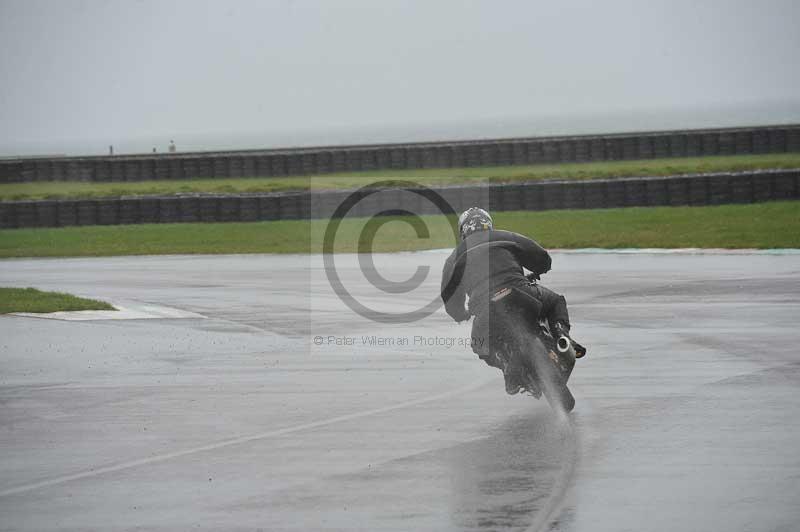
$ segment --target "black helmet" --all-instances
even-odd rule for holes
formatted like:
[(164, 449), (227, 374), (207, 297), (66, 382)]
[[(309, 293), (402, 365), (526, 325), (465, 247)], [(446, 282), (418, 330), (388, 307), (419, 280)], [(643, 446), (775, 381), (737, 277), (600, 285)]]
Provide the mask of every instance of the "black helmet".
[(461, 214), (458, 221), (458, 227), (460, 236), (463, 241), (469, 235), (477, 231), (484, 230), (489, 230), (493, 228), (493, 221), (490, 214), (486, 211), (478, 207), (471, 207)]

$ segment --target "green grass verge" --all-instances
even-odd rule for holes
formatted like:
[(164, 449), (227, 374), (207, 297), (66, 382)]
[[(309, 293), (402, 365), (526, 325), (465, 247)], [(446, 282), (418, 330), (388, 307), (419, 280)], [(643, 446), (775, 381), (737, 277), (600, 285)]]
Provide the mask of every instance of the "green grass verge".
[(500, 183), (533, 181), (549, 179), (583, 179), (673, 175), (678, 174), (800, 167), (800, 153), (660, 159), (647, 160), (517, 166), (412, 170), (388, 170), (326, 175), (322, 176), (270, 177), (127, 182), (122, 183), (50, 182), (0, 184), (0, 200), (90, 198), (129, 195), (164, 195), (180, 193), (245, 193), (319, 189), (356, 188), (380, 180), (405, 179), (426, 185), (462, 184), (480, 182)]
[[(528, 212), (498, 212), (495, 216), (496, 226), (532, 236), (548, 248), (670, 248), (687, 247), (710, 248), (800, 248), (800, 201), (701, 207), (670, 207)], [(273, 253), (320, 253), (328, 220), (209, 224), (163, 224), (0, 230), (0, 257), (114, 256), (118, 255), (166, 254)], [(418, 238), (414, 229), (408, 222), (397, 218), (383, 218), (374, 240), (372, 251), (386, 252), (451, 247), (454, 243), (450, 220), (442, 216), (424, 216), (430, 238)], [(334, 250), (338, 252), (359, 251), (359, 238), (367, 219), (344, 219), (336, 235)]]
[(0, 314), (6, 314), (14, 312), (43, 313), (62, 311), (97, 310), (116, 310), (114, 307), (105, 302), (77, 297), (66, 293), (46, 292), (31, 288), (0, 288)]

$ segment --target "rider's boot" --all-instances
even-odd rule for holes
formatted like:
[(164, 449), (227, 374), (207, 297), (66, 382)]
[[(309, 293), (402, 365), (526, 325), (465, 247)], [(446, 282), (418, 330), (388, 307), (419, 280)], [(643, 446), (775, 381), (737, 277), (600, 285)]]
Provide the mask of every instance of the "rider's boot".
[(515, 377), (508, 374), (504, 374), (505, 380), (505, 385), (506, 393), (510, 395), (514, 395), (518, 393), (523, 389), (522, 385), (518, 383)]
[(512, 361), (504, 365), (503, 371), (505, 382), (505, 387), (507, 394), (512, 395), (519, 393), (525, 386), (521, 384), (522, 376), (522, 367)]
[(587, 349), (583, 346), (570, 337), (570, 339), (572, 343), (575, 354), (576, 359), (582, 358), (582, 357), (586, 355), (587, 351)]

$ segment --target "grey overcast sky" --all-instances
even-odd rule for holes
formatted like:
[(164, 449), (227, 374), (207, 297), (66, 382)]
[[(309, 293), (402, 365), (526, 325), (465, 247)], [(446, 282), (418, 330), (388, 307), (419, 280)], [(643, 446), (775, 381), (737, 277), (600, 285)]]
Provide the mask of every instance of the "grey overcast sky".
[(372, 0), (152, 1), (0, 0), (0, 155), (46, 153), (104, 153), (112, 143), (116, 152), (163, 151), (171, 138), (181, 150), (531, 135), (788, 122), (800, 122), (800, 1), (660, 0), (465, 1), (461, 0), (380, 1)]

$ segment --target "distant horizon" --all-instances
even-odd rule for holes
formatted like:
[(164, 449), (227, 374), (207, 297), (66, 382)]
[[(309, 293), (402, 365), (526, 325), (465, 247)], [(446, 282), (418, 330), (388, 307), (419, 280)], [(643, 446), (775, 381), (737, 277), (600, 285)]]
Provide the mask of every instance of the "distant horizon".
[(19, 143), (15, 151), (14, 144), (0, 145), (0, 159), (19, 158), (93, 156), (109, 155), (108, 146), (114, 145), (114, 155), (144, 155), (152, 153), (153, 146), (159, 154), (167, 153), (170, 140), (175, 140), (178, 153), (215, 151), (264, 150), (351, 145), (462, 141), (496, 138), (513, 138), (627, 133), (648, 131), (790, 125), (800, 123), (800, 102), (794, 103), (769, 103), (731, 108), (722, 107), (699, 110), (686, 109), (681, 110), (619, 111), (606, 113), (518, 118), (470, 120), (422, 125), (398, 124), (383, 126), (368, 125), (361, 127), (320, 129), (313, 131), (291, 131), (185, 133), (171, 137), (118, 139), (114, 144), (84, 141), (66, 140), (61, 143)]

